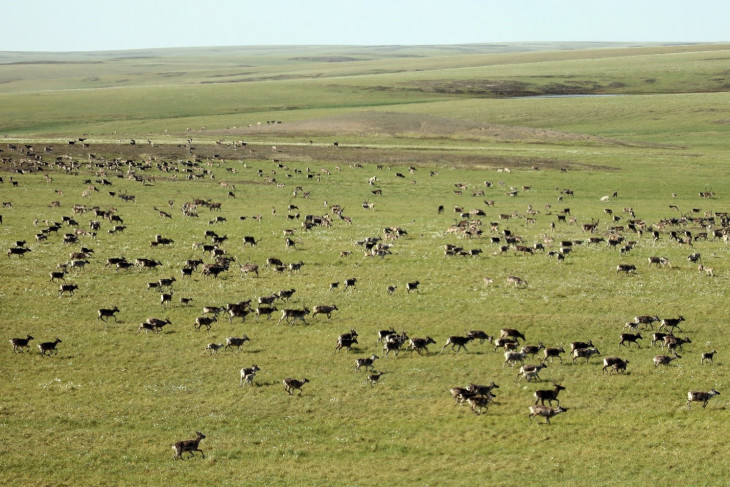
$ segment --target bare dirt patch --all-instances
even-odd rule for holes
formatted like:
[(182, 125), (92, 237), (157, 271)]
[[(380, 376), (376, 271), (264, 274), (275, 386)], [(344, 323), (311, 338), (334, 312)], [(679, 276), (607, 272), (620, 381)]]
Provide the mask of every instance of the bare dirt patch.
[(293, 122), (259, 125), (219, 131), (209, 131), (209, 133), (226, 137), (264, 136), (297, 138), (304, 140), (320, 137), (330, 137), (334, 140), (338, 137), (354, 136), (363, 137), (397, 137), (415, 140), (434, 139), (442, 139), (484, 142), (510, 142), (556, 144), (575, 144), (599, 146), (626, 146), (647, 147), (655, 145), (554, 130), (537, 128), (483, 123), (471, 120), (428, 115), (392, 112), (366, 111), (345, 115), (333, 116)]
[(538, 157), (501, 156), (486, 154), (479, 154), (446, 148), (401, 147), (387, 148), (360, 146), (301, 144), (293, 145), (279, 144), (275, 147), (263, 144), (239, 146), (229, 143), (216, 144), (212, 143), (193, 144), (190, 148), (184, 144), (149, 144), (138, 142), (134, 145), (127, 143), (96, 143), (85, 147), (80, 144), (31, 144), (31, 149), (26, 148), (24, 144), (1, 144), (3, 155), (0, 172), (33, 172), (54, 169), (75, 160), (77, 164), (103, 165), (105, 160), (141, 162), (150, 167), (162, 167), (182, 161), (188, 161), (202, 165), (237, 162), (244, 163), (248, 161), (268, 161), (275, 165), (293, 162), (316, 164), (331, 164), (340, 166), (373, 164), (388, 166), (400, 166), (457, 167), (548, 169), (566, 168), (573, 169), (609, 170), (613, 168), (589, 165), (576, 161), (562, 160)]

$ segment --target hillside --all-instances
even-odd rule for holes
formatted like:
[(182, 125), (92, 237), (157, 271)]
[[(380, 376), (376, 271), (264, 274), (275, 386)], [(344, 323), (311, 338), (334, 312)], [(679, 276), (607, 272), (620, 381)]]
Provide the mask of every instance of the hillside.
[[(223, 48), (103, 53), (3, 53), (0, 68), (0, 249), (0, 339), (0, 430), (0, 483), (37, 485), (467, 485), (563, 485), (580, 479), (600, 485), (721, 485), (730, 470), (721, 460), (728, 417), (726, 309), (730, 271), (730, 204), (727, 192), (730, 126), (727, 61), (730, 45), (519, 45)], [(543, 390), (560, 391), (550, 425), (528, 414)], [(194, 438), (205, 435), (191, 458), (173, 459), (173, 443)], [(688, 402), (688, 391), (720, 392), (707, 403)], [(287, 394), (288, 378), (302, 381), (302, 388)], [(503, 333), (519, 338), (517, 343), (498, 341)]]

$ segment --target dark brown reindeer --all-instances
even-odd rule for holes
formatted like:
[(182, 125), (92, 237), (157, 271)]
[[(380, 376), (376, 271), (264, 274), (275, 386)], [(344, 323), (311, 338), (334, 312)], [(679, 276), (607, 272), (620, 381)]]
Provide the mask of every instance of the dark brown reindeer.
[(352, 334), (348, 333), (339, 336), (335, 350), (336, 351), (346, 348), (346, 352), (349, 352), (354, 344), (358, 344), (357, 335), (353, 336)]
[(60, 297), (66, 293), (69, 293), (72, 297), (74, 294), (75, 290), (78, 290), (78, 285), (74, 284), (61, 284), (59, 288), (58, 295)]
[(230, 348), (235, 347), (239, 350), (246, 341), (250, 341), (250, 338), (245, 335), (242, 337), (227, 337), (226, 340), (225, 350), (228, 350)]
[(444, 351), (449, 344), (453, 348), (451, 349), (458, 353), (458, 352), (462, 347), (468, 354), (468, 351), (465, 345), (471, 341), (473, 337), (467, 336), (450, 336), (447, 340), (440, 353)]
[(325, 314), (329, 320), (332, 312), (338, 310), (337, 305), (319, 305), (313, 307), (312, 314), (312, 318), (319, 314)]
[(116, 306), (112, 309), (103, 309), (103, 308), (98, 310), (98, 314), (97, 321), (101, 320), (106, 321), (110, 316), (114, 318), (116, 323), (116, 321), (118, 321), (116, 314), (120, 310)]
[(536, 399), (535, 404), (536, 406), (539, 401), (544, 407), (544, 402), (547, 400), (552, 407), (552, 401), (556, 401), (558, 406), (560, 406), (560, 402), (557, 396), (561, 390), (565, 390), (566, 388), (559, 384), (553, 383), (554, 389), (543, 390), (539, 390), (535, 391), (534, 395)]
[(682, 331), (679, 325), (682, 321), (686, 321), (684, 317), (680, 315), (676, 318), (668, 318), (662, 319), (661, 323), (657, 330), (661, 330), (663, 328), (673, 333), (674, 329)]
[(683, 344), (692, 343), (691, 339), (688, 337), (683, 338), (677, 337), (673, 335), (668, 335), (664, 337), (664, 341), (662, 346), (667, 348), (670, 351), (675, 351), (678, 347), (681, 351)]
[(636, 334), (624, 333), (620, 333), (620, 339), (619, 346), (623, 345), (629, 348), (631, 343), (635, 343), (639, 349), (641, 347), (638, 341), (643, 338), (640, 333)]
[(549, 358), (551, 363), (556, 356), (559, 360), (562, 365), (562, 357), (559, 355), (566, 352), (562, 346), (557, 348), (545, 348), (544, 353), (544, 357), (543, 362), (546, 362)]
[(689, 391), (688, 394), (687, 408), (690, 409), (690, 402), (703, 402), (703, 408), (706, 408), (708, 401), (720, 393), (713, 388), (710, 392), (694, 391)]
[(703, 364), (706, 360), (712, 363), (714, 363), (713, 358), (714, 360), (714, 355), (716, 354), (716, 350), (714, 350), (710, 352), (703, 352), (701, 356), (701, 364)]
[(17, 353), (22, 353), (24, 348), (29, 348), (29, 342), (35, 338), (28, 334), (26, 338), (13, 338), (9, 340), (13, 347), (13, 351)]
[(191, 453), (191, 457), (194, 457), (194, 452), (197, 451), (201, 453), (203, 460), (205, 457), (204, 452), (199, 448), (199, 444), (201, 440), (207, 437), (200, 432), (196, 432), (197, 437), (195, 439), (178, 441), (172, 447), (175, 451), (174, 459), (183, 459), (182, 453), (187, 452)]
[(303, 309), (282, 309), (282, 315), (277, 324), (281, 323), (281, 321), (286, 321), (291, 327), (297, 319), (301, 321), (306, 325), (307, 324), (305, 318), (310, 312), (309, 308), (304, 307)]
[(58, 352), (57, 348), (56, 348), (58, 344), (62, 342), (58, 337), (54, 341), (50, 342), (44, 342), (37, 345), (40, 351), (41, 355), (50, 355)]
[(500, 337), (503, 338), (513, 338), (517, 340), (521, 339), (525, 341), (525, 337), (524, 334), (519, 331), (515, 329), (507, 328), (500, 330)]
[(611, 371), (619, 372), (621, 371), (625, 371), (629, 361), (622, 359), (618, 357), (605, 357), (603, 363), (604, 365), (601, 372), (606, 373), (607, 369), (611, 375)]
[(299, 390), (299, 396), (303, 395), (302, 394), (302, 387), (310, 381), (306, 377), (301, 380), (290, 378), (286, 378), (282, 381), (286, 391), (290, 396), (293, 395), (292, 391)]
[(423, 350), (428, 354), (427, 346), (430, 344), (435, 344), (436, 342), (429, 336), (423, 338), (411, 338), (409, 344), (407, 348), (410, 352), (417, 351), (421, 355)]

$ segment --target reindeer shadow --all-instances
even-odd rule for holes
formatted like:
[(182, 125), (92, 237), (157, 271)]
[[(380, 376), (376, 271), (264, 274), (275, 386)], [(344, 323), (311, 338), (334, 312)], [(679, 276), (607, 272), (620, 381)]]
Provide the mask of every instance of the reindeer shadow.
[[(242, 352), (246, 354), (257, 354), (261, 353), (265, 351), (264, 349), (241, 349), (240, 352)], [(239, 353), (239, 350), (236, 350), (235, 353)]]

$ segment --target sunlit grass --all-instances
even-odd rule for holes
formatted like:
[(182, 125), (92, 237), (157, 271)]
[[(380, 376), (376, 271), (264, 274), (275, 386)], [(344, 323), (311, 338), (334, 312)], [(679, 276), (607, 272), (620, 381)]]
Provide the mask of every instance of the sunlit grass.
[[(696, 241), (691, 249), (672, 242), (664, 231), (660, 240), (623, 231), (637, 246), (625, 256), (605, 243), (587, 244), (589, 236), (607, 237), (612, 213), (626, 226), (629, 207), (649, 225), (671, 217), (729, 211), (722, 183), (727, 177), (722, 115), (726, 94), (657, 95), (592, 99), (458, 100), (431, 93), (351, 91), (366, 80), (348, 78), (244, 84), (252, 101), (239, 120), (229, 109), (241, 86), (156, 88), (152, 85), (49, 96), (1, 95), (16, 135), (33, 135), (37, 153), (55, 137), (62, 142), (42, 159), (51, 162), (71, 150), (64, 142), (89, 132), (90, 148), (74, 147), (73, 158), (81, 162), (78, 176), (52, 169), (21, 174), (4, 165), (1, 211), (0, 244), (4, 252), (18, 240), (27, 240), (32, 253), (0, 259), (0, 323), (3, 340), (33, 334), (30, 352), (14, 355), (7, 340), (2, 350), (0, 480), (46, 485), (339, 485), (513, 483), (562, 484), (581, 477), (600, 484), (696, 483), (696, 479), (727, 479), (728, 467), (714, 460), (724, 442), (727, 332), (725, 328), (729, 247), (720, 240)], [(471, 342), (467, 352), (441, 351), (447, 337), (481, 329), (494, 336), (503, 327), (522, 329), (529, 343), (556, 346), (592, 339), (602, 355), (574, 365), (568, 353), (541, 372), (542, 383), (525, 383), (492, 344)], [(208, 333), (192, 326), (206, 304), (219, 306), (294, 288), (297, 293), (278, 308), (336, 304), (332, 318), (307, 316), (307, 324), (277, 324), (279, 316), (232, 322), (223, 314)], [(642, 332), (641, 348), (617, 346), (624, 324), (639, 315), (685, 316), (688, 343), (672, 366), (654, 368), (650, 332)], [(71, 215), (73, 204), (116, 208), (128, 229), (112, 236), (105, 220), (96, 238), (82, 237), (79, 245), (62, 245), (60, 234), (38, 243), (34, 237), (46, 223)], [(543, 73), (606, 73), (619, 77), (646, 62), (645, 72), (688, 58), (719, 57), (718, 53), (692, 53), (658, 59), (577, 61), (578, 54), (560, 53), (566, 63), (540, 63)], [(206, 229), (229, 237), (223, 246), (238, 261), (217, 279), (179, 275), (185, 260), (203, 256), (192, 244), (204, 242)], [(107, 173), (112, 185), (82, 198), (99, 169), (86, 167), (89, 155), (152, 163), (137, 174), (154, 179), (146, 185)], [(561, 264), (539, 251), (530, 256), (498, 251), (490, 221), (554, 252), (563, 240), (581, 241)], [(566, 387), (559, 398), (568, 411), (545, 426), (528, 423), (534, 391), (556, 381)], [(493, 381), (499, 385), (497, 402), (479, 417), (453, 401), (448, 388)], [(405, 351), (385, 358), (375, 332), (390, 327), (436, 341), (423, 356)], [(65, 277), (80, 287), (74, 296), (60, 297), (48, 274), (82, 245), (95, 249), (89, 266)], [(409, 234), (395, 241), (387, 257), (366, 257), (357, 241), (382, 234), (386, 226), (402, 226)], [(444, 232), (461, 217), (452, 207), (485, 209), (481, 237), (468, 239)], [(210, 175), (194, 182), (156, 169), (157, 163), (192, 160), (198, 154)], [(172, 442), (192, 437), (201, 430), (206, 457), (173, 462)], [(497, 67), (498, 55), (488, 61), (501, 76), (529, 73), (541, 56), (532, 52)], [(332, 227), (301, 230), (301, 216), (326, 214), (337, 203), (353, 223), (334, 218)], [(160, 259), (159, 270), (118, 270), (104, 265), (108, 257)], [(487, 68), (465, 68), (480, 57), (407, 61), (410, 70), (425, 62), (481, 75)], [(198, 197), (223, 203), (220, 213), (199, 208), (200, 218), (183, 218), (179, 206)], [(173, 305), (165, 309), (147, 283), (175, 276)], [(685, 409), (688, 389), (722, 391), (706, 408)], [(381, 381), (372, 388), (354, 360), (375, 354)], [(252, 338), (239, 351), (206, 352), (206, 345), (244, 334)], [(602, 375), (602, 357), (617, 355), (630, 360), (626, 375)], [(301, 273), (277, 272), (263, 266), (268, 257), (304, 263)], [(309, 378), (301, 397), (288, 397), (281, 382), (284, 377)], [(351, 352), (335, 351), (338, 335), (355, 328), (361, 337)], [(159, 334), (136, 332), (148, 316), (172, 320)], [(445, 243), (484, 251), (479, 257), (444, 256)], [(716, 277), (703, 276), (686, 257), (697, 250)], [(41, 357), (37, 343), (61, 337), (58, 355)], [(119, 306), (118, 321), (97, 322), (97, 308)], [(254, 385), (240, 386), (240, 368), (260, 366)], [(284, 124), (231, 130), (225, 128), (284, 116)], [(241, 277), (237, 265), (248, 262), (260, 264), (260, 277)], [(386, 82), (421, 82), (428, 74), (398, 73)], [(672, 268), (649, 267), (649, 256), (670, 258)], [(502, 135), (478, 135), (478, 126), (504, 126)], [(170, 248), (149, 246), (158, 233), (175, 241)], [(617, 263), (636, 264), (637, 275), (616, 274)], [(280, 111), (280, 107), (309, 100), (311, 110)], [(578, 224), (558, 222), (556, 215), (568, 207)], [(700, 364), (700, 352), (716, 349), (715, 364)], [(583, 233), (580, 224), (599, 219), (597, 234)], [(285, 248), (284, 229), (294, 229), (295, 249)], [(281, 74), (291, 67), (286, 59), (268, 59)], [(505, 281), (512, 274), (528, 280), (518, 289)], [(708, 58), (695, 71), (701, 76), (715, 68)], [(420, 280), (419, 293), (406, 293), (406, 282)], [(703, 231), (696, 222), (666, 229)], [(300, 219), (287, 219), (288, 204), (297, 205)], [(678, 73), (661, 83), (692, 83)], [(3, 157), (25, 158), (2, 143)], [(83, 229), (94, 216), (87, 213), (75, 216)], [(529, 226), (524, 217), (530, 206), (539, 212)], [(344, 279), (357, 277), (356, 288), (344, 291)], [(135, 204), (107, 192), (135, 194)], [(260, 244), (243, 247), (243, 236), (254, 236)], [(226, 145), (236, 139), (250, 142), (244, 149)], [(715, 190), (715, 199), (701, 199), (697, 192)], [(235, 199), (220, 182), (235, 183)], [(179, 297), (193, 298), (189, 308), (179, 305)], [(375, 210), (363, 210), (363, 201), (375, 202)], [(181, 145), (192, 136), (192, 154)], [(674, 468), (656, 468), (656, 457)], [(340, 65), (330, 74), (352, 72)], [(130, 147), (131, 136), (145, 141)], [(177, 102), (191, 94), (187, 107)]]
[[(725, 400), (716, 398), (706, 410), (684, 411), (684, 395), (689, 388), (722, 387), (723, 357), (713, 365), (699, 365), (699, 353), (726, 344), (719, 302), (726, 298), (727, 249), (721, 241), (698, 242), (695, 247), (714, 265), (718, 278), (706, 278), (684, 259), (689, 252), (664, 238), (655, 244), (645, 235), (627, 257), (603, 244), (580, 244), (561, 265), (544, 255), (500, 254), (485, 238), (466, 240), (442, 234), (455, 218), (451, 206), (484, 207), (479, 198), (453, 195), (453, 180), (481, 189), (486, 178), (533, 186), (513, 200), (499, 186), (486, 191), (496, 202), (485, 220), (485, 236), (498, 213), (540, 208), (535, 226), (525, 226), (522, 218), (500, 222), (532, 243), (552, 234), (556, 241), (588, 239), (578, 226), (559, 223), (553, 234), (548, 225), (556, 219), (543, 206), (568, 207), (579, 220), (604, 219), (603, 178), (554, 170), (502, 173), (457, 169), (435, 176), (416, 170), (417, 190), (387, 169), (345, 167), (318, 182), (306, 179), (305, 165), (292, 161), (276, 177), (291, 174), (286, 188), (238, 183), (235, 200), (216, 181), (226, 176), (224, 168), (213, 168), (217, 179), (190, 183), (159, 179), (151, 187), (115, 178), (112, 189), (137, 195), (137, 203), (126, 203), (99, 192), (87, 203), (117, 207), (129, 230), (109, 236), (106, 224), (95, 240), (83, 240), (96, 250), (90, 267), (67, 278), (81, 287), (74, 297), (57, 298), (57, 285), (48, 282), (47, 273), (73, 249), (52, 236), (48, 243), (32, 243), (33, 253), (3, 261), (2, 319), (6, 337), (33, 334), (38, 342), (61, 337), (57, 356), (5, 353), (4, 424), (17, 446), (3, 455), (4, 478), (33, 480), (45, 474), (59, 482), (104, 483), (102, 472), (116, 472), (129, 482), (150, 485), (193, 479), (232, 483), (242, 479), (258, 484), (315, 483), (335, 464), (351, 473), (328, 481), (337, 484), (367, 484), (409, 476), (415, 464), (423, 483), (448, 482), (455, 465), (466, 479), (500, 475), (506, 467), (548, 482), (594, 468), (598, 479), (610, 479), (609, 464), (627, 467), (621, 477), (631, 484), (640, 471), (630, 468), (622, 447), (641, 437), (672, 455), (682, 450), (681, 464), (690, 467), (687, 454), (706, 440), (660, 427), (668, 420), (695, 425), (725, 412)], [(521, 382), (490, 344), (470, 343), (468, 353), (439, 352), (447, 336), (478, 328), (495, 335), (502, 326), (523, 329), (531, 342), (554, 346), (591, 338), (605, 356), (615, 354), (631, 360), (627, 376), (601, 376), (600, 357), (573, 365), (568, 355), (542, 373), (546, 381), (558, 381), (568, 387), (562, 399), (569, 412), (554, 419), (552, 427), (529, 425), (526, 412), (536, 385)], [(3, 242), (34, 238), (33, 218), (60, 219), (80, 197), (81, 178), (53, 174), (53, 186), (37, 175), (16, 176), (12, 211), (4, 211)], [(220, 305), (291, 288), (298, 290), (287, 307), (338, 304), (333, 317), (308, 318), (308, 326), (276, 324), (278, 317), (229, 322), (223, 315), (210, 332), (193, 330), (203, 305)], [(260, 278), (240, 278), (236, 268), (216, 280), (199, 276), (182, 280), (178, 271), (185, 259), (200, 255), (192, 247), (208, 228), (230, 237), (224, 246), (242, 262), (263, 263), (269, 256), (305, 263), (301, 274), (277, 274), (263, 267)], [(656, 369), (650, 361), (659, 348), (625, 349), (616, 346), (624, 322), (642, 313), (688, 317), (687, 331), (693, 339), (678, 366)], [(285, 217), (287, 204), (295, 203), (302, 214), (327, 212), (322, 200), (343, 205), (354, 223), (296, 233), (297, 248), (286, 250), (282, 230), (299, 224)], [(498, 402), (480, 417), (452, 403), (449, 387), (493, 380), (500, 385)], [(402, 353), (397, 357), (384, 357), (375, 342), (377, 330), (391, 326), (415, 336), (433, 336), (429, 355)], [(172, 463), (170, 443), (204, 430), (205, 467), (190, 471)], [(366, 258), (355, 241), (379, 234), (388, 225), (402, 225), (409, 234), (394, 243), (393, 256)], [(224, 223), (208, 225), (215, 214), (203, 209), (199, 219), (183, 219), (176, 207), (201, 193), (223, 202)], [(156, 292), (146, 290), (146, 282), (175, 275), (175, 296), (193, 297), (193, 306), (162, 309)], [(108, 256), (158, 258), (164, 265), (157, 271), (119, 271), (103, 267)], [(373, 388), (354, 367), (354, 358), (381, 353), (375, 367), (386, 374)], [(638, 193), (635, 210), (652, 223), (671, 213), (665, 204), (652, 205), (652, 195)], [(245, 333), (253, 339), (239, 352), (206, 353), (206, 345)], [(355, 327), (362, 337), (353, 352), (333, 351), (338, 334)], [(148, 316), (169, 317), (173, 323), (158, 335), (135, 332)], [(301, 397), (287, 397), (280, 380), (287, 376), (310, 378)], [(270, 170), (272, 162), (247, 161), (247, 168), (234, 161), (239, 180), (257, 180), (257, 168)], [(445, 242), (485, 250), (479, 257), (444, 257)], [(624, 194), (624, 177), (647, 177), (642, 166), (613, 173), (611, 186)], [(239, 368), (260, 365), (255, 387), (239, 387)], [(650, 269), (645, 261), (649, 255), (665, 255), (676, 265), (671, 269)], [(96, 308), (119, 306), (119, 321), (96, 322)], [(664, 185), (682, 187), (687, 175), (681, 168), (666, 175)], [(616, 262), (636, 262), (638, 276), (616, 275)], [(373, 199), (366, 179), (377, 173), (385, 196)], [(149, 243), (157, 233), (176, 240), (172, 248), (150, 248)], [(169, 198), (176, 200), (172, 220), (162, 219), (152, 207), (165, 207)], [(328, 290), (331, 282), (358, 277), (354, 290)], [(288, 188), (299, 184), (312, 191), (311, 199), (293, 198)], [(522, 290), (506, 284), (506, 275), (521, 275), (530, 284)], [(577, 196), (558, 203), (555, 186), (573, 188)], [(406, 294), (404, 282), (420, 279), (420, 293)], [(519, 467), (526, 451), (542, 469)], [(262, 240), (256, 248), (241, 246), (244, 234)], [(362, 199), (376, 200), (376, 211), (361, 209)], [(533, 443), (540, 437), (551, 446), (549, 455)], [(722, 465), (704, 465), (716, 475), (723, 475)], [(593, 440), (603, 428), (609, 445)], [(264, 214), (263, 223), (237, 217)], [(623, 200), (607, 203), (622, 215)], [(388, 283), (399, 286), (393, 297), (386, 293)], [(47, 208), (52, 199), (60, 199), (62, 208)], [(659, 193), (653, 198), (667, 203), (669, 196)], [(437, 203), (450, 209), (437, 216)], [(509, 484), (511, 475), (494, 482)], [(485, 275), (496, 281), (485, 287)]]

